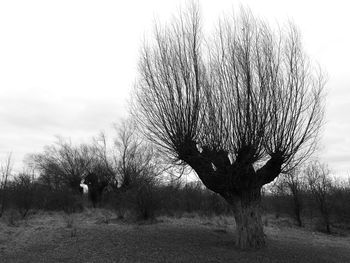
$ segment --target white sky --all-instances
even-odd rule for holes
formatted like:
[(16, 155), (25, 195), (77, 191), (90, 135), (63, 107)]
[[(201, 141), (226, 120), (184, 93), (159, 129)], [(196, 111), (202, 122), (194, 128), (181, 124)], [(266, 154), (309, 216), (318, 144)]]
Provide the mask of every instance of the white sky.
[[(95, 1), (76, 1), (72, 0), (48, 1), (28, 1), (2, 0), (0, 4), (0, 158), (12, 150), (18, 168), (25, 154), (41, 151), (44, 145), (50, 144), (55, 141), (55, 135), (70, 137), (74, 140), (87, 140), (102, 130), (110, 130), (112, 123), (127, 114), (127, 99), (137, 75), (137, 62), (138, 54), (143, 38), (149, 36), (155, 17), (163, 21), (175, 14), (180, 6), (186, 6), (186, 1), (163, 0)], [(334, 172), (340, 175), (350, 174), (350, 78), (350, 24), (349, 5), (346, 0), (320, 1), (245, 0), (245, 1), (211, 0), (200, 1), (205, 26), (211, 27), (223, 13), (239, 7), (241, 3), (251, 8), (254, 13), (272, 22), (284, 23), (290, 18), (301, 30), (304, 47), (309, 55), (327, 71), (329, 79), (327, 86), (327, 112), (322, 141), (322, 157)]]

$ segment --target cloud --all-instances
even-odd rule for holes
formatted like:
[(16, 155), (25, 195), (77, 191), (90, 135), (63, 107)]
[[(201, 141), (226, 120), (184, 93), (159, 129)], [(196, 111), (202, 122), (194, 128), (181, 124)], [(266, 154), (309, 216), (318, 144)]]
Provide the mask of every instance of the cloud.
[(56, 134), (65, 137), (71, 137), (74, 141), (88, 140), (93, 136), (97, 135), (101, 130), (107, 130), (111, 128), (113, 123), (126, 114), (126, 103), (120, 101), (117, 96), (91, 98), (63, 97), (50, 96), (41, 89), (35, 89), (36, 92), (26, 92), (14, 94), (9, 94), (0, 97), (0, 127), (2, 127), (2, 131), (0, 135), (0, 158), (3, 159), (6, 154), (12, 151), (17, 167), (21, 167), (21, 161), (26, 154), (42, 150), (43, 146), (54, 142)]

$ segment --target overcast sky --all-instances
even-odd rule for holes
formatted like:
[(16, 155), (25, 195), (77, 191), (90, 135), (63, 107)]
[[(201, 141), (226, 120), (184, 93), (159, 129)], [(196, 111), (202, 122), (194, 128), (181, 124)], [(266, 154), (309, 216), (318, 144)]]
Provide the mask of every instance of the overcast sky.
[[(175, 14), (180, 6), (185, 6), (187, 1), (161, 0), (97, 1), (63, 1), (17, 1), (0, 1), (0, 158), (12, 151), (18, 168), (25, 154), (41, 151), (44, 146), (55, 141), (55, 135), (71, 137), (73, 141), (87, 141), (102, 130), (110, 131), (112, 124), (127, 115), (127, 99), (137, 76), (137, 59), (142, 40), (149, 35), (155, 18), (161, 21), (165, 21)], [(350, 24), (349, 5), (340, 0), (324, 1), (292, 1), (268, 0), (262, 1), (206, 0), (200, 1), (205, 28), (211, 27), (223, 13), (239, 8), (241, 3), (251, 8), (253, 12), (273, 23), (277, 21), (282, 24), (291, 19), (301, 30), (304, 47), (311, 58), (318, 62), (328, 75), (326, 124), (323, 130), (321, 156), (335, 173), (342, 175), (350, 174), (350, 36), (349, 32)]]

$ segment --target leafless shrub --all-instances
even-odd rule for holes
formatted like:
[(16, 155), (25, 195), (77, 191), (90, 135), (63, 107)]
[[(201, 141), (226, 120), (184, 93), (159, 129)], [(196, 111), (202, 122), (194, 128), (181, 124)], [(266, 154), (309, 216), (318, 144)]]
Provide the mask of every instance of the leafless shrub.
[(316, 201), (320, 212), (322, 216), (323, 224), (327, 233), (331, 233), (331, 227), (330, 229), (331, 224), (330, 220), (331, 210), (330, 196), (332, 188), (332, 182), (330, 178), (330, 171), (328, 167), (324, 164), (318, 161), (310, 163), (306, 170), (306, 174), (309, 188), (312, 194)]
[(14, 206), (20, 213), (23, 219), (24, 218), (25, 218), (29, 211), (33, 208), (34, 204), (35, 192), (35, 185), (33, 181), (32, 175), (25, 173), (21, 173), (16, 176), (11, 184), (10, 190), (11, 196), (11, 201)]
[(40, 180), (52, 189), (58, 189), (68, 187), (79, 194), (80, 184), (90, 166), (94, 156), (94, 148), (88, 145), (82, 144), (78, 146), (73, 146), (71, 142), (60, 138), (54, 145), (46, 146), (44, 152), (39, 154), (33, 154), (30, 158), (34, 168), (40, 173)]
[(128, 122), (124, 121), (121, 126), (117, 127), (117, 137), (115, 141), (115, 146), (118, 150), (117, 167), (117, 176), (119, 183), (119, 208), (126, 206), (136, 211), (138, 215), (139, 219), (153, 219), (157, 203), (155, 192), (155, 188), (158, 183), (158, 178), (167, 168), (163, 165), (156, 149), (146, 142), (138, 132), (134, 122), (130, 121)]
[(292, 196), (293, 206), (293, 213), (299, 227), (303, 226), (302, 219), (302, 213), (304, 206), (304, 195), (306, 191), (307, 184), (305, 176), (301, 168), (295, 168), (288, 171), (288, 172), (281, 176), (277, 182), (276, 186), (284, 191), (288, 194)]
[(0, 217), (2, 216), (5, 210), (6, 206), (7, 196), (6, 197), (7, 190), (7, 186), (9, 179), (10, 175), (11, 177), (12, 167), (12, 161), (11, 163), (12, 154), (9, 154), (6, 159), (5, 162), (0, 164), (0, 210)]

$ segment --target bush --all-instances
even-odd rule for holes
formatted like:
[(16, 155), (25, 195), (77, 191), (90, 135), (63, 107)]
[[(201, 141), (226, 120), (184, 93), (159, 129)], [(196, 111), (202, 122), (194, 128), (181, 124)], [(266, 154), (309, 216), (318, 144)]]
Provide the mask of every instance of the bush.
[(29, 210), (33, 208), (33, 204), (35, 192), (35, 183), (33, 183), (31, 176), (27, 174), (20, 174), (19, 176), (15, 178), (13, 182), (10, 185), (10, 192), (11, 202), (14, 207), (18, 210), (22, 217), (23, 218), (28, 214)]
[(45, 210), (54, 210), (59, 211), (59, 210), (63, 211), (67, 213), (71, 213), (81, 211), (83, 210), (83, 206), (82, 199), (81, 197), (74, 193), (69, 189), (62, 189), (50, 191), (44, 188), (42, 191), (43, 196), (43, 200), (41, 204), (38, 202), (39, 207)]
[(167, 185), (162, 185), (157, 187), (157, 197), (159, 201), (157, 208), (161, 214), (174, 215), (172, 214), (194, 213), (192, 212), (199, 213), (205, 215), (212, 215), (227, 214), (231, 213), (231, 208), (223, 198), (217, 194), (210, 191), (202, 187), (201, 183), (197, 182), (188, 183), (183, 185), (179, 182), (174, 182)]
[(137, 214), (139, 219), (144, 220), (153, 219), (155, 216), (155, 212), (157, 208), (157, 200), (154, 185), (150, 184), (146, 184), (139, 186), (136, 190), (136, 206), (135, 206)]
[(77, 194), (68, 188), (52, 189), (45, 185), (39, 183), (32, 180), (30, 176), (22, 174), (17, 177), (11, 182), (9, 184), (7, 191), (8, 201), (10, 207), (17, 210), (23, 218), (26, 216), (31, 209), (38, 209), (52, 211), (52, 210), (59, 211), (64, 211), (68, 213), (79, 211), (83, 209), (82, 197)]
[(150, 182), (144, 182), (127, 189), (119, 189), (112, 194), (108, 194), (109, 199), (108, 201), (109, 205), (111, 204), (116, 210), (120, 212), (121, 216), (128, 210), (132, 210), (136, 216), (136, 219), (143, 220), (154, 219), (156, 210), (159, 208), (159, 200), (158, 196), (157, 187), (154, 183)]
[(338, 186), (339, 187), (334, 187), (330, 197), (330, 201), (332, 209), (333, 218), (335, 223), (345, 224), (350, 225), (350, 188)]

